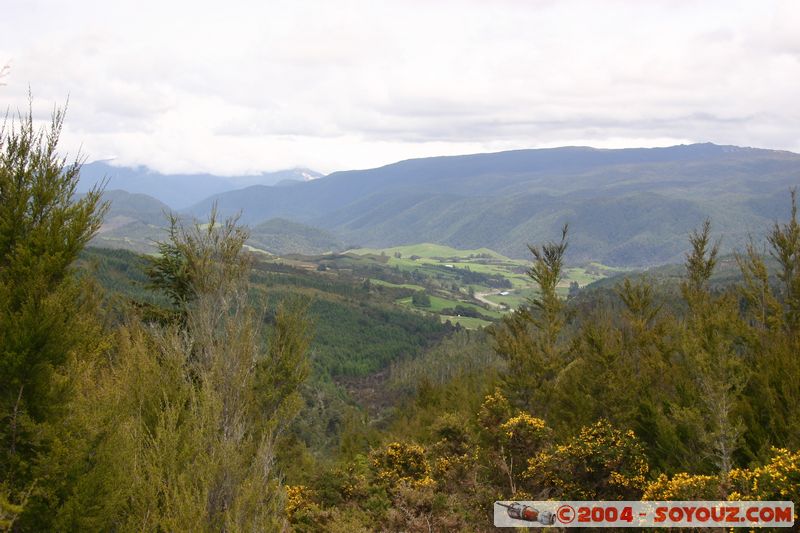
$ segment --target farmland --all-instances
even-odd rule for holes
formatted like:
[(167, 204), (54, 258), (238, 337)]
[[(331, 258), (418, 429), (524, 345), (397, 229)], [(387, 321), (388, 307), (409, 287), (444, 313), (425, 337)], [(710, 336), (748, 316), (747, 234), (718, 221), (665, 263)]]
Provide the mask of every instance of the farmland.
[[(535, 295), (534, 285), (527, 273), (531, 261), (510, 258), (487, 248), (464, 250), (428, 243), (422, 243), (381, 249), (371, 248), (352, 249), (338, 256), (330, 256), (326, 264), (338, 264), (352, 269), (371, 268), (384, 273), (371, 276), (370, 281), (373, 285), (388, 290), (398, 290), (397, 304), (426, 313), (439, 314), (441, 318), (471, 329), (487, 325), (490, 320), (497, 320), (504, 313), (516, 308)], [(597, 263), (590, 263), (585, 265), (568, 267), (557, 289), (565, 298), (573, 282), (580, 287), (623, 271)], [(414, 306), (411, 292), (425, 291), (430, 301), (430, 306)], [(457, 305), (463, 310), (468, 309), (481, 316), (462, 316), (451, 314)]]
[[(505, 314), (524, 304), (536, 294), (533, 282), (527, 273), (531, 263), (525, 260), (510, 258), (487, 248), (465, 250), (427, 243), (378, 249), (374, 248), (351, 249), (345, 252), (314, 255), (261, 256), (260, 261), (318, 272), (325, 276), (343, 278), (360, 284), (380, 298), (408, 310), (427, 315), (432, 315), (440, 320), (469, 329), (478, 329), (498, 320)], [(568, 265), (557, 290), (564, 298), (568, 296), (571, 284), (576, 283), (579, 288), (624, 271), (597, 263), (582, 265)], [(423, 295), (427, 305), (416, 305), (413, 300)]]

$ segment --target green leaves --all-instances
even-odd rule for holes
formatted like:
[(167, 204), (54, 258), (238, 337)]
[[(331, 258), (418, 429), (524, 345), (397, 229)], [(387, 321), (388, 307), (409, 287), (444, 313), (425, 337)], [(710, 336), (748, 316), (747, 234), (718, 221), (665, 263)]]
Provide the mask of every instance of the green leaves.
[[(80, 251), (98, 230), (107, 207), (102, 201), (99, 187), (79, 198), (75, 195), (80, 169), (80, 160), (69, 163), (56, 152), (64, 118), (63, 110), (55, 110), (49, 128), (35, 129), (31, 110), (0, 127), (0, 450), (0, 482), (9, 493), (3, 496), (11, 510), (18, 509), (25, 499), (25, 510), (58, 501), (57, 485), (63, 481), (62, 474), (50, 461), (50, 454), (59, 437), (59, 428), (72, 395), (71, 368), (93, 359), (102, 348), (102, 333), (95, 315), (98, 303), (89, 281), (76, 279), (71, 268)], [(45, 527), (52, 515), (23, 511), (20, 518), (25, 528)], [(48, 483), (35, 481), (44, 476), (49, 478)]]
[(565, 309), (566, 303), (556, 294), (556, 289), (562, 278), (568, 226), (564, 225), (560, 242), (549, 242), (540, 247), (528, 246), (535, 258), (528, 274), (538, 286), (539, 293), (529, 300), (530, 308), (522, 307), (510, 316), (504, 317), (501, 325), (490, 329), (495, 341), (497, 354), (508, 361), (508, 368), (503, 377), (505, 393), (515, 405), (530, 410), (534, 408), (538, 410), (537, 414), (546, 414), (550, 404), (552, 386), (558, 370), (564, 366), (567, 351), (560, 335), (566, 323)]
[[(102, 422), (104, 429), (96, 433), (95, 456), (65, 505), (60, 524), (68, 529), (91, 523), (90, 529), (125, 529), (213, 531), (269, 531), (283, 528), (283, 493), (275, 465), (276, 440), (297, 413), (300, 402), (298, 389), (308, 375), (308, 324), (303, 306), (279, 306), (270, 340), (265, 343), (261, 315), (253, 306), (248, 292), (251, 258), (242, 246), (246, 233), (232, 218), (220, 224), (213, 215), (209, 223), (186, 228), (173, 218), (169, 242), (160, 245), (165, 254), (151, 263), (151, 280), (169, 295), (181, 320), (144, 324), (132, 318), (119, 332), (115, 357), (95, 375), (104, 402), (96, 402), (90, 394), (79, 407), (87, 414), (87, 424)], [(116, 490), (100, 491), (94, 504), (85, 497), (92, 488), (114, 483)]]

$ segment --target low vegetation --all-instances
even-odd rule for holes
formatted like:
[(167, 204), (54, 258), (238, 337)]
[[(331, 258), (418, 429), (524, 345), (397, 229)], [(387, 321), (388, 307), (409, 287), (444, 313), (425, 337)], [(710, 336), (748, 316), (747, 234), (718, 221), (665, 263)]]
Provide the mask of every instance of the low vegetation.
[[(743, 499), (800, 501), (800, 249), (800, 231), (794, 194), (790, 218), (768, 230), (768, 259), (754, 243), (729, 260), (721, 256), (708, 221), (689, 236), (690, 251), (677, 278), (622, 277), (615, 284), (585, 289), (585, 283), (612, 273), (596, 263), (573, 270), (564, 263), (571, 238), (565, 226), (560, 240), (532, 246), (529, 262), (512, 261), (488, 250), (456, 251), (431, 246), (277, 258), (247, 251), (248, 230), (232, 218), (191, 225), (173, 217), (156, 255), (84, 248), (100, 227), (105, 208), (99, 190), (73, 201), (80, 165), (69, 165), (55, 153), (63, 116), (57, 113), (50, 130), (36, 132), (30, 117), (0, 133), (0, 528), (16, 531), (109, 530), (198, 531), (491, 531), (492, 502), (499, 499)], [(481, 300), (499, 289), (525, 290), (525, 299), (508, 311)], [(721, 262), (726, 273), (734, 262), (737, 275), (714, 277)]]

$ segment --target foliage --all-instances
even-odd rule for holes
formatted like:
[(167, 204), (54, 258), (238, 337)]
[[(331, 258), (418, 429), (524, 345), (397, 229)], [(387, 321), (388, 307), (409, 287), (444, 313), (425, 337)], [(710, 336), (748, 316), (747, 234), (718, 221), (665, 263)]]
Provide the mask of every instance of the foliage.
[(76, 202), (72, 201), (80, 169), (79, 161), (68, 164), (56, 152), (64, 117), (63, 112), (56, 110), (48, 130), (34, 128), (32, 112), (0, 130), (0, 297), (2, 307), (0, 317), (0, 345), (2, 349), (0, 380), (4, 385), (1, 399), (3, 416), (8, 416), (12, 411), (28, 413), (36, 422), (46, 419), (54, 405), (51, 374), (65, 362), (70, 351), (81, 345), (79, 329), (82, 315), (77, 315), (83, 295), (71, 275), (70, 267), (83, 247), (99, 228), (105, 207), (100, 201), (100, 190), (95, 190)]
[(729, 475), (729, 481), (734, 490), (728, 495), (731, 500), (742, 499), (783, 501), (793, 501), (796, 505), (800, 500), (800, 450), (791, 451), (784, 448), (774, 448), (770, 459), (765, 465), (751, 469), (733, 469)]
[(710, 501), (719, 499), (720, 480), (718, 476), (706, 475), (692, 475), (681, 471), (670, 478), (665, 474), (661, 474), (646, 486), (642, 499), (647, 500), (674, 500), (679, 501), (702, 500)]
[(257, 248), (277, 255), (300, 254), (314, 254), (340, 250), (344, 246), (336, 237), (327, 231), (284, 219), (274, 218), (256, 225), (252, 228), (247, 243)]
[(416, 291), (412, 296), (412, 305), (419, 307), (431, 307), (431, 301), (429, 296), (426, 292), (422, 291)]
[(689, 370), (693, 375), (699, 399), (704, 411), (706, 422), (703, 438), (708, 441), (715, 465), (725, 475), (733, 466), (733, 456), (738, 446), (743, 429), (736, 413), (736, 406), (748, 378), (748, 369), (740, 355), (739, 345), (743, 327), (739, 314), (738, 301), (732, 292), (716, 296), (708, 290), (708, 283), (717, 259), (718, 245), (709, 246), (710, 224), (707, 220), (701, 231), (693, 233), (690, 239), (692, 250), (687, 257), (687, 279), (681, 288), (688, 310), (682, 345), (683, 356)]
[(590, 500), (603, 499), (630, 500), (639, 499), (645, 486), (649, 468), (642, 445), (631, 431), (624, 432), (615, 428), (607, 421), (601, 420), (591, 426), (582, 428), (578, 434), (567, 441), (542, 452), (530, 459), (525, 475), (530, 485), (538, 489), (543, 496), (572, 500)]
[(415, 394), (421, 386), (430, 387), (442, 386), (459, 378), (465, 378), (471, 375), (480, 375), (485, 382), (490, 381), (492, 376), (502, 367), (502, 362), (491, 349), (486, 333), (478, 331), (463, 330), (454, 332), (443, 339), (433, 347), (423, 352), (420, 356), (393, 362), (390, 367), (389, 389), (406, 394)]
[(564, 312), (565, 305), (556, 292), (556, 288), (562, 277), (564, 257), (567, 247), (567, 226), (564, 225), (560, 242), (550, 242), (540, 247), (529, 246), (534, 259), (528, 274), (538, 288), (538, 294), (529, 300), (529, 306), (520, 308), (510, 316), (503, 318), (502, 326), (490, 330), (495, 339), (497, 353), (507, 361), (508, 367), (503, 377), (505, 394), (513, 404), (528, 410), (536, 406), (542, 414), (547, 415), (550, 407), (551, 390), (559, 368), (563, 367), (566, 355), (561, 336), (566, 320)]
[(101, 452), (77, 485), (57, 518), (61, 528), (70, 529), (144, 528), (158, 530), (273, 530), (281, 527), (285, 499), (275, 467), (276, 436), (283, 432), (299, 407), (298, 388), (307, 375), (307, 328), (302, 309), (279, 308), (267, 350), (260, 329), (261, 321), (250, 305), (248, 286), (250, 258), (241, 246), (246, 235), (231, 219), (221, 225), (212, 218), (208, 225), (176, 229), (164, 245), (179, 262), (183, 278), (164, 276), (173, 296), (185, 287), (187, 297), (172, 300), (180, 304), (181, 322), (145, 325), (134, 320), (119, 330), (118, 354), (94, 376), (97, 388), (88, 388), (82, 402), (77, 405), (93, 419), (107, 422), (94, 432)]
[(103, 348), (103, 337), (96, 314), (98, 303), (90, 282), (76, 278), (72, 266), (81, 250), (98, 230), (107, 206), (100, 201), (101, 189), (94, 189), (76, 202), (74, 197), (81, 165), (79, 160), (69, 163), (56, 152), (65, 116), (62, 110), (54, 111), (49, 128), (36, 129), (31, 110), (0, 129), (0, 401), (0, 500), (3, 520), (10, 524), (23, 511), (20, 521), (36, 520), (32, 509), (47, 499), (59, 500), (52, 485), (35, 481), (41, 477), (60, 479), (62, 472), (50, 471), (48, 461), (49, 450), (59, 445), (59, 425), (67, 411), (67, 403), (73, 392), (73, 371), (90, 362)]
[(378, 480), (389, 482), (393, 484), (406, 483), (416, 486), (421, 486), (432, 483), (430, 476), (430, 467), (427, 462), (424, 449), (418, 445), (400, 442), (389, 443), (384, 449), (376, 450), (372, 455), (372, 462), (377, 471)]
[(25, 501), (20, 504), (15, 504), (9, 501), (8, 491), (4, 486), (0, 492), (0, 529), (6, 530), (10, 530), (19, 515), (24, 511)]

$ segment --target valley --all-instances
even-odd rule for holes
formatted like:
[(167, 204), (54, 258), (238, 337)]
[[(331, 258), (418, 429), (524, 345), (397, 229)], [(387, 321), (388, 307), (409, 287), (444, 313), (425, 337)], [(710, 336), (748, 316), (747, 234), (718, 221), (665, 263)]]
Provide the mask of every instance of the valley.
[(417, 533), (625, 529), (800, 530), (800, 114), (800, 2), (479, 2), (179, 2), (4, 1), (0, 64), (0, 100), (7, 110), (0, 131), (0, 532)]
[[(406, 160), (373, 169), (336, 172), (307, 181), (304, 170), (289, 185), (271, 182), (269, 176), (240, 179), (204, 176), (195, 188), (187, 186), (190, 175), (153, 175), (147, 171), (106, 166), (102, 170), (122, 176), (107, 183), (106, 192), (112, 209), (94, 243), (98, 245), (152, 252), (153, 242), (166, 224), (163, 213), (169, 210), (184, 220), (205, 219), (215, 205), (220, 216), (236, 216), (251, 228), (250, 246), (276, 255), (385, 250), (392, 260), (395, 248), (404, 247), (403, 257), (391, 264), (407, 269), (409, 257), (436, 258), (436, 251), (418, 243), (431, 243), (479, 255), (482, 248), (517, 261), (529, 258), (527, 244), (555, 239), (564, 223), (569, 223), (573, 234), (566, 260), (573, 265), (589, 265), (592, 261), (619, 268), (642, 268), (683, 261), (689, 233), (710, 216), (725, 254), (744, 247), (751, 237), (759, 239), (774, 219), (789, 216), (785, 196), (800, 174), (800, 155), (789, 152), (717, 145), (708, 143), (645, 149), (596, 149), (584, 147), (564, 147)], [(472, 271), (489, 272), (505, 268), (489, 262), (473, 262)], [(212, 191), (204, 199), (191, 203), (202, 191)]]
[[(531, 261), (509, 258), (487, 248), (464, 250), (428, 243), (384, 248), (369, 248), (352, 249), (340, 253), (311, 256), (296, 255), (264, 258), (266, 262), (290, 265), (310, 271), (343, 273), (363, 281), (371, 290), (388, 295), (395, 304), (414, 312), (435, 317), (445, 323), (457, 324), (470, 330), (486, 326), (523, 304), (536, 294), (535, 286), (527, 273)], [(629, 270), (605, 266), (597, 262), (581, 266), (572, 266), (566, 269), (557, 290), (564, 299), (569, 295), (571, 285), (576, 283), (578, 288)]]

